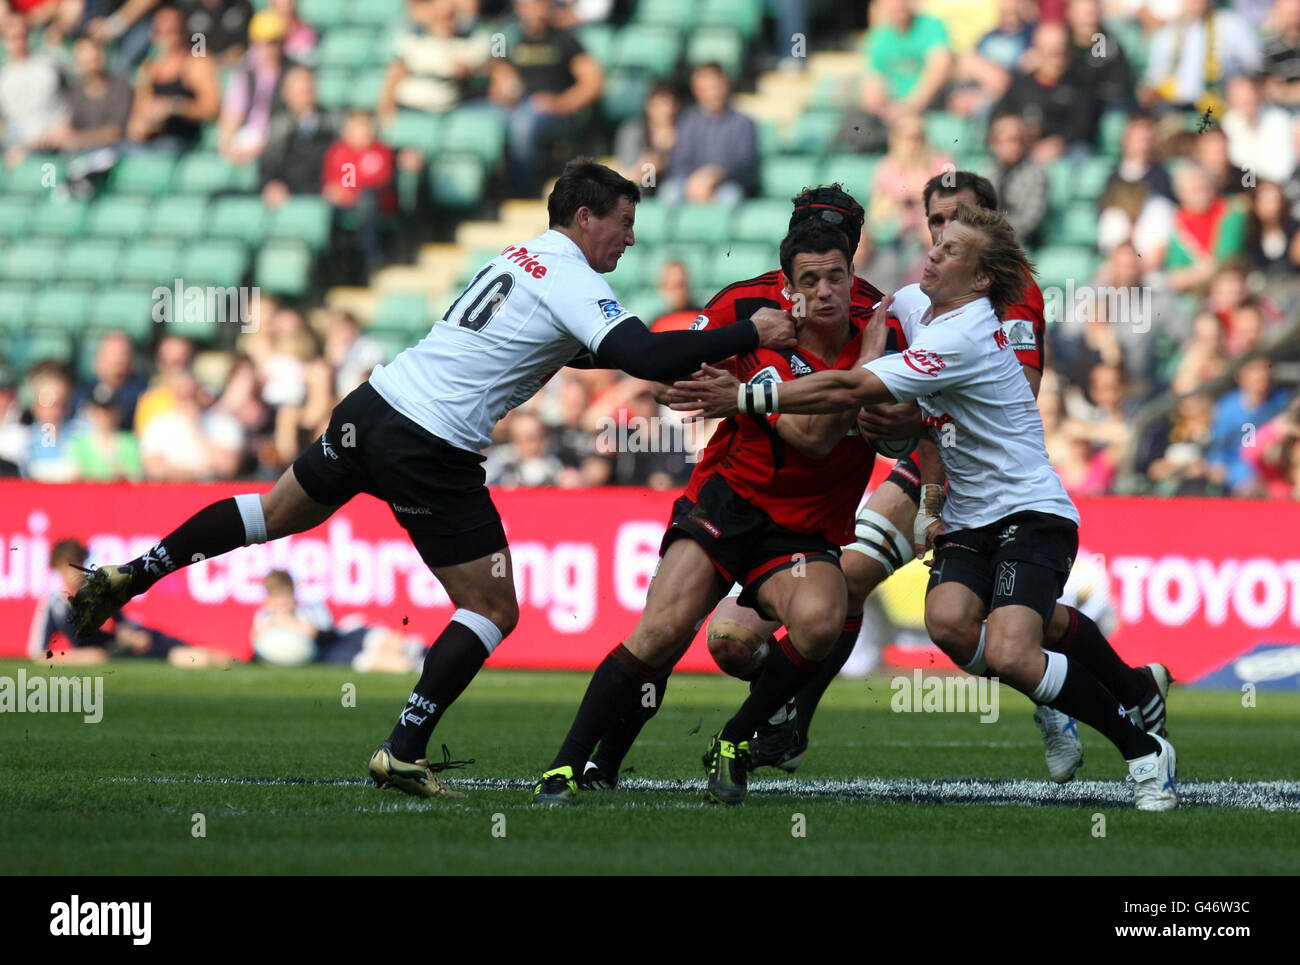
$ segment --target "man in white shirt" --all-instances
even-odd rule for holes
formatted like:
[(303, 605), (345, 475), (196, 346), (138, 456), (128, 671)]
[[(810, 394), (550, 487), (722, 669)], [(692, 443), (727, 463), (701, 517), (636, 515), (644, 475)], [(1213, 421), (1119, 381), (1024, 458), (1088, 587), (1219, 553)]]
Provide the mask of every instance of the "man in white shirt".
[(551, 229), (524, 244), (511, 245), (484, 266), (422, 341), (371, 373), (370, 379), (335, 406), (327, 431), (300, 456), (267, 494), (247, 493), (210, 504), (130, 564), (99, 568), (72, 602), (78, 633), (89, 634), (129, 599), (190, 562), (314, 528), (361, 491), (386, 502), (458, 609), (428, 653), (422, 674), (391, 735), (373, 755), (369, 771), (376, 782), (418, 796), (461, 796), (444, 786), (424, 755), (433, 727), (517, 621), (518, 609), (504, 528), (484, 482), (483, 457), (493, 426), (565, 365), (618, 368), (644, 380), (667, 381), (685, 376), (702, 364), (763, 347), (790, 348), (797, 343), (792, 319), (770, 309), (719, 330), (654, 333), (619, 303), (601, 274), (614, 270), (625, 248), (634, 244), (633, 224), (639, 188), (596, 162), (578, 158), (567, 165), (548, 200)]
[(1034, 700), (1088, 723), (1113, 742), (1127, 761), (1139, 810), (1168, 810), (1176, 807), (1174, 748), (1163, 737), (1140, 730), (1121, 704), (1083, 664), (1066, 654), (1043, 651), (1043, 637), (1077, 552), (1079, 518), (1046, 454), (1041, 418), (998, 315), (1021, 296), (1030, 267), (1003, 215), (963, 205), (930, 251), (920, 285), (900, 291), (891, 306), (905, 331), (909, 348), (886, 357), (884, 312), (878, 311), (863, 342), (862, 364), (852, 371), (817, 373), (784, 385), (755, 388), (709, 366), (698, 380), (678, 383), (672, 393), (676, 410), (701, 410), (706, 417), (727, 417), (737, 412), (829, 413), (880, 402), (917, 400), (942, 460), (949, 484), (926, 602), (926, 627), (933, 635), (945, 625), (987, 618), (985, 659), (991, 672)]

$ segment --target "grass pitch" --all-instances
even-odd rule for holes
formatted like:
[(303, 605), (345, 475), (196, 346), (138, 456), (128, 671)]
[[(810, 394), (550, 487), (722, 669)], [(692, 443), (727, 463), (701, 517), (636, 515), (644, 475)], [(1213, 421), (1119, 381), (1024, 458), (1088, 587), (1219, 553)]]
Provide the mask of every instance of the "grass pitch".
[[(1136, 814), (1118, 754), (1097, 734), (1082, 727), (1088, 757), (1076, 783), (1062, 788), (1048, 783), (1029, 701), (1004, 687), (999, 722), (980, 724), (975, 714), (893, 713), (888, 678), (838, 682), (830, 689), (813, 726), (813, 747), (795, 779), (762, 769), (743, 808), (723, 808), (703, 803), (700, 758), (708, 739), (743, 698), (743, 686), (727, 679), (680, 675), (627, 761), (626, 790), (584, 794), (576, 809), (532, 809), (527, 789), (554, 755), (585, 688), (588, 674), (484, 671), (444, 720), (433, 742), (478, 763), (447, 775), (470, 794), (467, 801), (421, 801), (365, 781), (366, 762), (408, 695), (412, 679), (318, 666), (294, 671), (255, 667), (203, 672), (122, 662), (89, 671), (105, 674), (103, 721), (89, 725), (77, 714), (0, 714), (0, 872), (11, 874), (355, 874), (458, 873), (797, 874), (1290, 874), (1300, 865), (1300, 695), (1260, 692), (1257, 707), (1243, 708), (1240, 693), (1174, 689), (1169, 705), (1185, 807), (1168, 814)], [(53, 668), (0, 661), (0, 676), (77, 674), (82, 668)], [(347, 684), (355, 685), (355, 707), (344, 706)]]

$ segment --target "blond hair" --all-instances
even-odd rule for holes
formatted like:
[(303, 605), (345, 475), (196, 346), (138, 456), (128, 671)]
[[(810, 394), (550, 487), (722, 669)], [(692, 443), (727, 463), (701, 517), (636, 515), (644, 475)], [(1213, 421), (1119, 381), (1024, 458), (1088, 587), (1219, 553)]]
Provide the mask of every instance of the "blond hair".
[(953, 222), (962, 224), (980, 232), (985, 242), (977, 251), (976, 273), (988, 279), (990, 283), (985, 293), (999, 317), (1013, 305), (1023, 300), (1025, 289), (1032, 280), (1033, 265), (1019, 244), (1014, 229), (1002, 213), (963, 204), (958, 206), (953, 217)]

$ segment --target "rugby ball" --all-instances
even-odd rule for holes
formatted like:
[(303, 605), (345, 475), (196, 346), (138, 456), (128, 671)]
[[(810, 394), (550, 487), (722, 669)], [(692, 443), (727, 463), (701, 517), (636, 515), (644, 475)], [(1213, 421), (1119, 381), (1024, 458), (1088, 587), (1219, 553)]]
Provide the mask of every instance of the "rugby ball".
[(316, 657), (316, 642), (314, 638), (290, 627), (278, 627), (274, 626), (259, 630), (254, 637), (254, 651), (259, 658), (273, 665), (295, 667), (310, 663)]
[(917, 438), (896, 440), (871, 440), (871, 444), (879, 454), (887, 458), (897, 460), (910, 454), (919, 442)]

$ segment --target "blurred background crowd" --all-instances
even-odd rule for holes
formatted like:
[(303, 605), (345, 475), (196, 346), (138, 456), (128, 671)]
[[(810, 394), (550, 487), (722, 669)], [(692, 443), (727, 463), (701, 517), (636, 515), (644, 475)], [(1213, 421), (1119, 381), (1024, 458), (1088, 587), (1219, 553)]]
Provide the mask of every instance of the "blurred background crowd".
[[(1039, 270), (1049, 326), (1041, 406), (1049, 452), (1071, 493), (1300, 497), (1300, 0), (874, 0), (870, 4), (777, 0), (8, 0), (0, 72), (0, 473), (45, 481), (273, 479), (321, 429), (336, 401), (437, 319), (486, 257), (543, 229), (546, 184), (573, 153), (606, 157), (645, 189), (634, 246), (609, 279), (622, 300), (654, 327), (685, 327), (719, 287), (774, 267), (792, 196), (808, 184), (842, 181), (868, 211), (857, 271), (885, 292), (918, 279), (928, 239), (920, 189), (950, 165), (988, 175)], [(565, 370), (499, 426), (487, 462), (490, 483), (505, 486), (681, 485), (694, 463), (657, 428), (634, 441), (653, 416), (679, 427), (642, 382), (611, 373)], [(210, 299), (191, 317), (159, 317), (157, 287), (174, 288), (178, 316), (184, 287), (254, 290), (236, 324), (216, 318)]]

